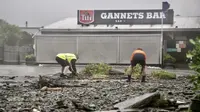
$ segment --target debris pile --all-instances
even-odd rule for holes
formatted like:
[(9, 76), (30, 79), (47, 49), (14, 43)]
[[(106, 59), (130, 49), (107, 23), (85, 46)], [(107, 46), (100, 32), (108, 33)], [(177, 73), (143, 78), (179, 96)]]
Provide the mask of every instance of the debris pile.
[[(15, 112), (23, 111), (46, 112), (53, 112), (59, 110), (59, 112), (75, 112), (98, 111), (107, 111), (114, 110), (116, 111), (124, 109), (128, 111), (132, 109), (140, 111), (150, 112), (153, 110), (162, 110), (168, 111), (183, 110), (187, 109), (191, 98), (193, 98), (195, 94), (192, 90), (192, 85), (186, 77), (178, 77), (174, 80), (156, 79), (149, 76), (146, 83), (142, 83), (138, 80), (128, 83), (123, 79), (124, 75), (109, 77), (109, 80), (105, 79), (106, 80), (92, 79), (94, 80), (86, 79), (81, 79), (81, 81), (79, 76), (75, 78), (60, 78), (60, 74), (55, 74), (53, 75), (44, 76), (36, 77), (18, 77), (19, 79), (23, 79), (23, 81), (17, 81), (16, 78), (6, 77), (1, 77), (0, 88), (0, 111), (4, 112), (11, 111)], [(128, 106), (127, 108), (122, 105)]]

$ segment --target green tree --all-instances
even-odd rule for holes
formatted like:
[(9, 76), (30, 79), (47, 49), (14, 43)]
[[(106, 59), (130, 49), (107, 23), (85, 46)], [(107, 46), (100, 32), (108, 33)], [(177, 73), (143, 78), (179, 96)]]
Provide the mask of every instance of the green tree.
[(0, 19), (0, 45), (4, 44), (2, 43), (5, 42), (5, 44), (12, 46), (21, 45), (31, 44), (33, 43), (33, 39), (31, 38), (32, 36), (26, 32), (21, 31), (19, 27), (15, 25), (12, 25), (3, 20)]
[(191, 77), (192, 79), (191, 81), (193, 82), (195, 89), (198, 89), (196, 90), (200, 89), (200, 37), (197, 37), (195, 40), (191, 39), (190, 38), (190, 43), (194, 45), (192, 46), (194, 46), (192, 50), (187, 53), (187, 58), (191, 59), (191, 63), (189, 65), (190, 68), (196, 72), (196, 74)]
[(190, 68), (198, 72), (199, 74), (200, 72), (200, 37), (197, 37), (195, 40), (191, 39), (190, 38), (190, 43), (193, 44), (194, 48), (193, 46), (193, 50), (188, 51), (187, 55), (187, 59), (188, 58), (192, 59), (192, 62), (189, 64)]
[(28, 33), (24, 31), (23, 30), (21, 37), (20, 43), (19, 44), (20, 46), (29, 45), (33, 45), (34, 41), (32, 37), (33, 36)]

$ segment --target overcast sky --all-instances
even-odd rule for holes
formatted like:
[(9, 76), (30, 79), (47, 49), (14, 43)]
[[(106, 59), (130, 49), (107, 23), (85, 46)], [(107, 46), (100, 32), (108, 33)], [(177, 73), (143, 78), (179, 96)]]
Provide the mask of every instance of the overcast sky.
[[(29, 21), (29, 26), (41, 26), (50, 24), (68, 17), (76, 17), (78, 8), (79, 9), (134, 9), (159, 9), (161, 8), (161, 4), (163, 0), (0, 0), (0, 18), (5, 20), (9, 22), (10, 23), (15, 24), (21, 26), (25, 26), (25, 21)], [(200, 16), (199, 6), (200, 4), (200, 0), (164, 0), (167, 1), (171, 4), (170, 8), (174, 9), (175, 15), (178, 14), (185, 16)]]

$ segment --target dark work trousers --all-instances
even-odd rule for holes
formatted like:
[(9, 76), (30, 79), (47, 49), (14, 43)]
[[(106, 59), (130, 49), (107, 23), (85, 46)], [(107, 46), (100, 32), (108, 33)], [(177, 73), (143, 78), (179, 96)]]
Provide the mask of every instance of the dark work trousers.
[[(77, 73), (77, 69), (76, 69), (76, 59), (73, 59), (71, 60), (71, 66), (72, 66), (72, 68), (70, 66), (69, 69), (72, 73)], [(72, 69), (74, 69), (72, 70)], [(73, 71), (74, 70), (74, 72)]]
[[(131, 61), (131, 67), (134, 67), (138, 64), (140, 64), (142, 68), (141, 71), (140, 75), (141, 74), (142, 74), (145, 68), (146, 63), (145, 60), (145, 56), (143, 55), (144, 54), (136, 53)], [(141, 82), (144, 82), (145, 80), (145, 76), (142, 76)], [(128, 81), (129, 83), (131, 79), (131, 75), (129, 75), (128, 77)]]
[(145, 56), (142, 54), (138, 53), (137, 55), (136, 53), (131, 61), (131, 67), (133, 67), (137, 65), (138, 64), (140, 64), (142, 66), (141, 73), (142, 73), (145, 68), (146, 63), (145, 60)]

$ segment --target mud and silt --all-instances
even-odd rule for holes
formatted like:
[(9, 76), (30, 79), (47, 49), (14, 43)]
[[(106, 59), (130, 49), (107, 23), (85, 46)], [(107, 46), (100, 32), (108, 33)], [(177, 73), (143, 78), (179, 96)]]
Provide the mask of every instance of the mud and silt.
[(30, 112), (34, 109), (40, 110), (42, 112), (82, 112), (96, 110), (112, 110), (114, 105), (127, 99), (144, 94), (149, 92), (158, 91), (166, 95), (168, 99), (178, 100), (179, 101), (190, 102), (190, 99), (195, 95), (192, 91), (192, 86), (189, 81), (186, 77), (181, 76), (176, 79), (172, 80), (159, 80), (151, 78), (147, 78), (147, 82), (141, 84), (139, 80), (134, 80), (130, 83), (126, 82), (126, 80), (122, 79), (120, 81), (119, 76), (116, 80), (115, 78), (103, 80), (102, 79), (94, 80), (82, 80), (63, 78), (59, 78), (59, 76), (45, 76), (50, 78), (54, 77), (58, 84), (57, 86), (63, 85), (61, 90), (51, 91), (41, 91), (41, 88), (38, 87), (38, 82), (39, 78), (37, 77), (19, 76), (21, 77), (7, 77), (9, 76), (0, 77), (1, 81), (0, 86), (0, 112), (26, 112), (24, 111)]

